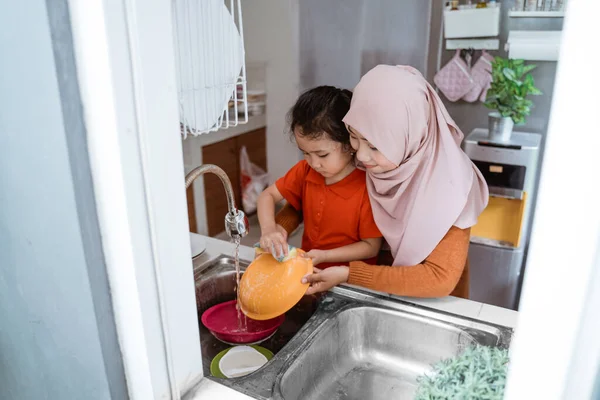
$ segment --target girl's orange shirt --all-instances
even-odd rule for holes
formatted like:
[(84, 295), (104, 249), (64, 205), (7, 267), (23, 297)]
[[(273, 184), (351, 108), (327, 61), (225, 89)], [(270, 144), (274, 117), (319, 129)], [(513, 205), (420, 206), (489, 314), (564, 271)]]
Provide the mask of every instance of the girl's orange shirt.
[[(331, 185), (326, 185), (324, 177), (310, 167), (307, 162), (303, 160), (298, 163), (283, 177), (276, 181), (277, 189), (293, 208), (302, 212), (304, 221), (304, 232), (302, 240), (302, 250), (309, 251), (313, 249), (328, 250), (352, 244), (364, 239), (382, 237), (381, 233), (377, 227), (374, 220), (367, 190), (365, 172), (357, 169), (340, 181)], [(348, 263), (321, 263), (317, 267), (322, 269), (334, 265), (348, 265)], [(367, 263), (376, 263), (376, 258), (363, 260)]]

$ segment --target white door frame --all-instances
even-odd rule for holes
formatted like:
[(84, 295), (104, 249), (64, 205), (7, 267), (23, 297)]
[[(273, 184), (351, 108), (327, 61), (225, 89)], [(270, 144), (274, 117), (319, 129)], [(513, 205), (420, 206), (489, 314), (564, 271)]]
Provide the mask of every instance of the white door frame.
[(534, 399), (590, 399), (600, 363), (600, 131), (598, 120), (600, 105), (598, 98), (600, 87), (598, 41), (600, 30), (597, 17), (600, 13), (600, 3), (581, 0), (570, 0), (564, 25), (560, 56), (536, 209), (521, 301), (518, 325), (511, 349), (511, 362), (505, 399), (509, 400)]
[(130, 397), (134, 399), (176, 399), (203, 377), (185, 195), (182, 151), (179, 123), (172, 27), (171, 2), (167, 0), (69, 0), (69, 4), (78, 74), (88, 138), (90, 160), (99, 219), (118, 333)]
[[(186, 214), (181, 143), (179, 136), (170, 0), (69, 0), (78, 72), (89, 139), (89, 150), (101, 228), (115, 311), (116, 322), (131, 399), (175, 398), (202, 377), (202, 369)], [(599, 83), (597, 41), (600, 26), (595, 20), (600, 13), (600, 3), (570, 0), (564, 31), (565, 44), (561, 51), (554, 101), (522, 298), (519, 326), (511, 350), (511, 363), (506, 398), (510, 400), (528, 398), (584, 398), (591, 393), (600, 357), (600, 335), (589, 332), (598, 332), (600, 304), (599, 262), (600, 214), (598, 186), (600, 135), (597, 124)]]

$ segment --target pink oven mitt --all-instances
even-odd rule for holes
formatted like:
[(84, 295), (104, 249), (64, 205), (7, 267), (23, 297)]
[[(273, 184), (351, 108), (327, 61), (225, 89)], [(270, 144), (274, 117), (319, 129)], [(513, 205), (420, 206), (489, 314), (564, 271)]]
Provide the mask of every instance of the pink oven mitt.
[(434, 76), (434, 81), (436, 85), (449, 101), (455, 102), (459, 100), (473, 89), (474, 82), (470, 75), (469, 69), (466, 63), (460, 56), (460, 50), (457, 50), (455, 56)]
[(471, 77), (474, 82), (472, 89), (467, 94), (462, 97), (462, 99), (468, 102), (474, 102), (478, 100), (485, 101), (487, 93), (492, 81), (492, 65), (493, 57), (483, 50), (482, 53), (471, 69)]

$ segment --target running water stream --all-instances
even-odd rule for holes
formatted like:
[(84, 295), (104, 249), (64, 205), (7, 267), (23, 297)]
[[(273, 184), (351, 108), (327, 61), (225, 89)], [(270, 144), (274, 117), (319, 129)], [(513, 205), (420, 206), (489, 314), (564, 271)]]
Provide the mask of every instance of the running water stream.
[(241, 239), (238, 235), (233, 240), (235, 247), (234, 258), (235, 262), (236, 280), (236, 285), (235, 289), (236, 295), (236, 304), (238, 324), (238, 332), (247, 332), (247, 318), (245, 314), (241, 310), (239, 298), (240, 276), (241, 275), (239, 259), (239, 250)]

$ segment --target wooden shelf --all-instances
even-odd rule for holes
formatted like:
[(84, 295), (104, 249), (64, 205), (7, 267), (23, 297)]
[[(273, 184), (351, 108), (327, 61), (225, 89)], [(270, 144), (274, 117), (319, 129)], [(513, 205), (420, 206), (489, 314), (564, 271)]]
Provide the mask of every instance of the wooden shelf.
[(516, 18), (561, 18), (565, 16), (565, 11), (509, 11), (509, 17)]

